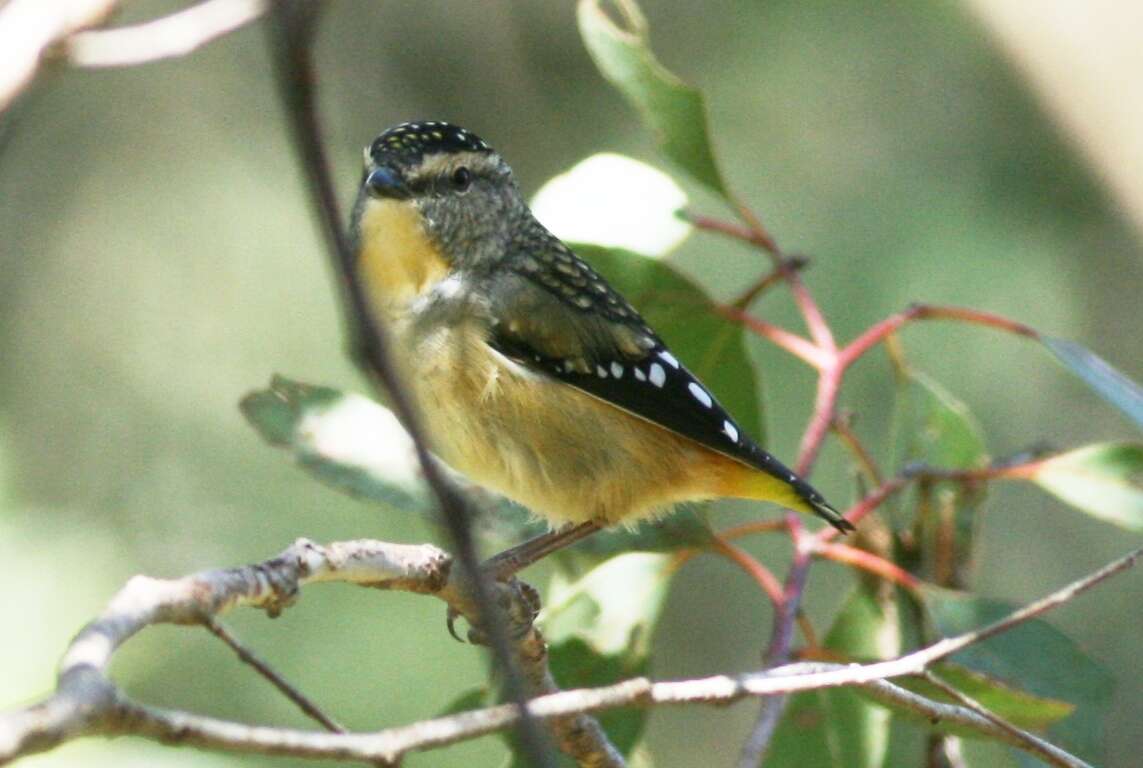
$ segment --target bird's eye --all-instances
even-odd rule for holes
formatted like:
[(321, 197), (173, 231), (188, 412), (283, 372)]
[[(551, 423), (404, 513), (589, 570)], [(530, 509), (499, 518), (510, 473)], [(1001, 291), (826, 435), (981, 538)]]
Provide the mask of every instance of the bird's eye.
[(462, 192), (468, 189), (472, 180), (472, 175), (469, 169), (463, 166), (456, 169), (451, 176), (451, 183), (454, 189)]

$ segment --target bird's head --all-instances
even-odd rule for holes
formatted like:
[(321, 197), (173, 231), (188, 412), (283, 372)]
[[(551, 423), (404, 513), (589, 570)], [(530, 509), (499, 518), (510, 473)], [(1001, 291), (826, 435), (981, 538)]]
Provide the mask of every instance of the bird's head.
[(384, 207), (413, 216), (452, 268), (474, 267), (503, 253), (522, 216), (530, 217), (508, 164), (480, 138), (462, 127), (439, 121), (407, 122), (386, 130), (365, 149), (365, 166), (355, 214), (358, 226), (373, 208)]

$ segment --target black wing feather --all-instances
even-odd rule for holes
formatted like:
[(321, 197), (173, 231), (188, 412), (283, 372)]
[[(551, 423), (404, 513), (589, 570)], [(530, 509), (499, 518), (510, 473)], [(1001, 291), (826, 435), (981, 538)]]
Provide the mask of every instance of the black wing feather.
[(490, 343), (493, 348), (530, 370), (541, 372), (628, 412), (782, 480), (822, 517), (843, 532), (852, 528), (816, 490), (756, 444), (699, 380), (685, 368), (647, 325), (637, 311), (596, 272), (547, 231), (541, 228), (528, 233), (516, 246), (527, 255), (506, 265), (510, 273), (490, 292), (494, 322)]

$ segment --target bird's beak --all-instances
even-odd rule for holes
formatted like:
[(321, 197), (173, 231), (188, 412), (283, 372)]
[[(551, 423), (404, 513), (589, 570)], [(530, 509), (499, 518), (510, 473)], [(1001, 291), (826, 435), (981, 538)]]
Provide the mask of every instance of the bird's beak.
[(372, 197), (396, 199), (406, 199), (410, 197), (410, 192), (398, 172), (390, 167), (382, 165), (369, 172), (365, 182), (366, 189)]

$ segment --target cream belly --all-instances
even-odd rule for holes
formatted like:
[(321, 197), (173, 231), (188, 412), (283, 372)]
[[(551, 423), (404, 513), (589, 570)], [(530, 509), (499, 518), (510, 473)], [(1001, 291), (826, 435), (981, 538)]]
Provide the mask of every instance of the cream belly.
[(553, 523), (596, 521), (631, 523), (664, 510), (677, 502), (715, 496), (717, 464), (702, 447), (599, 401), (567, 385), (524, 369), (486, 346), (479, 327), (440, 327), (417, 339), (410, 328), (396, 329), (407, 381), (417, 401), (435, 454), (477, 483), (517, 501)]

